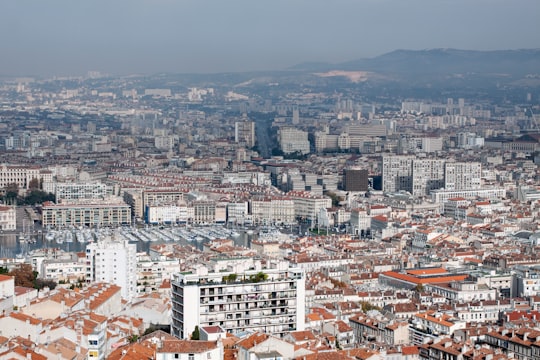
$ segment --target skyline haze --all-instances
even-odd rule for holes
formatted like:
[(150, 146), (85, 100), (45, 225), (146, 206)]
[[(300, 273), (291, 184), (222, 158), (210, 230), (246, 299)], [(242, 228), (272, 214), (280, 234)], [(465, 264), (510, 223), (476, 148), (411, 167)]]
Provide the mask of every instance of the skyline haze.
[(34, 2), (8, 0), (0, 5), (0, 38), (3, 48), (0, 64), (0, 75), (15, 76), (50, 76), (81, 75), (91, 71), (123, 75), (138, 73), (172, 72), (177, 73), (203, 73), (269, 70), (283, 70), (302, 62), (328, 62), (335, 63), (376, 56), (398, 49), (454, 48), (472, 50), (490, 50), (540, 48), (540, 23), (535, 19), (540, 10), (540, 2), (528, 0), (429, 1), (369, 0), (363, 1), (281, 0), (254, 2), (246, 0), (218, 1), (151, 0), (72, 2), (57, 0)]

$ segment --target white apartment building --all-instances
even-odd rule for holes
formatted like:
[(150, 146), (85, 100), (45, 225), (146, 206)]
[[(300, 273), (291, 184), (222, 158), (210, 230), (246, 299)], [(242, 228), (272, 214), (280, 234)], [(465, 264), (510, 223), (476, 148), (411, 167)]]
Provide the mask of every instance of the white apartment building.
[(308, 138), (308, 133), (304, 131), (297, 129), (293, 127), (283, 127), (279, 129), (279, 142), (283, 153), (288, 154), (296, 152), (303, 154), (308, 154), (310, 151), (310, 144)]
[(399, 153), (404, 154), (413, 154), (419, 152), (430, 153), (442, 150), (443, 144), (443, 139), (440, 137), (404, 137), (399, 140), (398, 149)]
[(506, 197), (506, 189), (498, 187), (494, 187), (492, 188), (477, 189), (465, 190), (435, 190), (431, 192), (431, 197), (434, 202), (442, 204), (452, 198), (458, 198), (473, 199), (479, 197), (487, 199), (502, 199)]
[(447, 200), (443, 205), (443, 214), (448, 217), (456, 219), (464, 219), (466, 214), (466, 207), (470, 205), (470, 201), (466, 199), (461, 197), (453, 198)]
[(28, 189), (30, 182), (34, 179), (41, 180), (43, 179), (44, 181), (49, 179), (51, 172), (45, 169), (40, 169), (39, 167), (35, 167), (20, 165), (8, 165), (4, 164), (0, 166), (0, 188), (5, 188), (9, 184), (17, 184), (20, 189)]
[(413, 156), (400, 155), (398, 156), (384, 156), (382, 166), (383, 174), (382, 183), (384, 192), (390, 192), (405, 191), (409, 192), (415, 196), (426, 196), (433, 192), (443, 188), (447, 191), (475, 190), (480, 189), (482, 172), (480, 162), (449, 162), (445, 160), (423, 159), (418, 159)]
[(289, 268), (286, 263), (280, 262), (275, 268), (267, 269), (252, 269), (239, 272), (225, 272), (209, 273), (207, 267), (200, 267), (196, 273), (178, 273), (173, 276), (172, 284), (172, 335), (181, 338), (188, 338), (196, 326), (211, 326), (218, 325), (228, 332), (233, 333), (246, 331), (253, 332), (257, 331), (282, 336), (292, 331), (304, 330), (305, 312), (305, 276), (303, 270), (296, 268)]
[(512, 296), (518, 296), (522, 297), (533, 296), (538, 296), (540, 293), (540, 268), (535, 266), (535, 267), (518, 266), (514, 268), (514, 272), (512, 278)]
[(172, 258), (165, 258), (165, 257), (158, 259), (153, 258), (146, 254), (142, 253), (137, 255), (137, 292), (149, 292), (157, 290), (164, 280), (170, 279), (174, 273), (180, 271), (180, 263), (178, 259)]
[(59, 203), (75, 200), (87, 200), (104, 199), (113, 194), (112, 187), (99, 182), (78, 182), (76, 183), (56, 183), (55, 190), (56, 201)]
[(433, 159), (414, 159), (412, 166), (412, 181), (413, 187), (412, 192), (413, 196), (421, 197), (429, 195), (432, 190), (440, 189), (444, 187), (445, 171), (445, 160)]
[(16, 230), (16, 212), (15, 207), (4, 206), (0, 206), (0, 230)]
[(170, 150), (174, 147), (175, 141), (174, 137), (172, 136), (156, 136), (154, 139), (154, 145), (157, 149), (164, 150)]
[(250, 200), (252, 220), (255, 224), (291, 224), (295, 223), (295, 202), (290, 197), (257, 197)]
[(477, 162), (446, 162), (445, 169), (445, 175), (444, 177), (445, 181), (444, 188), (451, 191), (462, 190), (479, 189), (481, 186), (481, 178), (482, 174), (481, 167), (481, 163)]
[(244, 118), (245, 121), (235, 122), (235, 142), (238, 143), (243, 144), (247, 147), (251, 148), (251, 147), (255, 146), (255, 123), (252, 121), (248, 121), (247, 118)]
[(332, 201), (330, 197), (320, 196), (314, 195), (308, 192), (302, 191), (292, 191), (288, 193), (287, 192), (287, 196), (293, 199), (294, 203), (295, 212), (295, 216), (306, 219), (311, 221), (315, 221), (321, 209), (327, 209), (332, 207)]
[(0, 297), (4, 298), (14, 296), (14, 277), (6, 275), (1, 275), (0, 273)]
[(434, 339), (440, 336), (451, 336), (457, 330), (464, 329), (466, 326), (466, 322), (458, 319), (451, 315), (431, 311), (417, 313), (412, 319), (409, 329), (409, 343), (416, 345), (420, 345), (426, 342), (426, 339)]
[(426, 291), (443, 296), (449, 301), (464, 302), (469, 302), (475, 300), (495, 300), (497, 297), (497, 289), (490, 289), (487, 285), (469, 281), (466, 282), (453, 282), (448, 285), (432, 284), (426, 284), (425, 287)]
[(410, 192), (412, 195), (413, 189), (413, 170), (412, 165), (415, 158), (414, 156), (383, 156), (382, 173), (382, 190), (385, 192), (396, 192), (402, 190)]
[(338, 137), (338, 148), (341, 150), (349, 150), (351, 146), (351, 138), (348, 133), (341, 133)]
[(351, 209), (350, 223), (353, 228), (353, 233), (357, 234), (363, 231), (368, 230), (371, 226), (371, 217), (368, 213), (366, 209), (361, 208)]
[(239, 202), (231, 202), (227, 203), (226, 207), (227, 213), (227, 222), (242, 223), (245, 219), (247, 215), (249, 210), (247, 201), (241, 201)]
[(212, 224), (216, 222), (216, 213), (217, 207), (215, 201), (206, 201), (203, 200), (199, 201), (195, 201), (190, 205), (193, 210), (192, 214), (188, 208), (188, 220), (190, 223), (203, 224)]
[(170, 205), (166, 205), (160, 206), (159, 205), (153, 206), (149, 205), (146, 208), (145, 222), (149, 224), (167, 224), (182, 223), (186, 223), (188, 218), (188, 213), (187, 206)]
[(114, 284), (121, 287), (121, 295), (123, 299), (130, 300), (136, 295), (137, 270), (136, 251), (136, 244), (131, 244), (126, 240), (118, 240), (108, 237), (103, 240), (88, 244), (86, 248), (86, 259), (87, 263), (86, 270), (86, 283), (103, 282)]
[(41, 262), (39, 273), (42, 278), (51, 279), (57, 282), (61, 280), (64, 281), (77, 281), (78, 279), (86, 277), (86, 262), (80, 261), (75, 255), (70, 259), (46, 259)]

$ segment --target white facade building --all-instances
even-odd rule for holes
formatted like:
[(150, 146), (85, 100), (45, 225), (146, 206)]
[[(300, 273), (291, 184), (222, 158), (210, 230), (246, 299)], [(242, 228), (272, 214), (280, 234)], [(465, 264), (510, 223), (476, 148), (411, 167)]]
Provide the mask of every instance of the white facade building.
[(413, 188), (412, 195), (420, 197), (429, 195), (432, 190), (440, 189), (444, 187), (445, 167), (445, 160), (437, 159), (415, 159), (413, 162), (412, 176)]
[(102, 200), (112, 195), (112, 188), (100, 182), (79, 182), (75, 183), (56, 183), (55, 190), (55, 194), (57, 203), (75, 200), (93, 200), (98, 199)]
[(146, 223), (153, 224), (166, 224), (183, 223), (187, 222), (188, 216), (188, 210), (187, 206), (180, 206), (176, 205), (162, 206), (157, 205), (155, 206), (147, 206), (145, 213), (146, 213)]
[(382, 172), (382, 190), (385, 192), (396, 192), (402, 190), (412, 193), (413, 187), (413, 180), (412, 165), (415, 158), (414, 156), (383, 156)]
[(288, 154), (296, 152), (303, 154), (308, 154), (310, 151), (310, 144), (308, 138), (308, 133), (304, 131), (291, 127), (284, 127), (279, 129), (279, 140), (283, 153)]
[(111, 283), (121, 287), (121, 292), (122, 298), (129, 300), (133, 298), (136, 294), (137, 270), (136, 251), (136, 244), (131, 244), (126, 240), (121, 241), (110, 238), (108, 238), (87, 245), (86, 250), (87, 267), (86, 270), (86, 283), (103, 282)]
[(312, 221), (316, 220), (321, 209), (326, 209), (332, 207), (332, 202), (331, 198), (324, 196), (320, 196), (314, 195), (308, 192), (302, 191), (290, 191), (287, 195), (294, 200), (295, 216), (302, 218)]
[(16, 230), (16, 212), (15, 207), (1, 206), (0, 207), (0, 230)]
[(206, 267), (199, 268), (197, 273), (178, 273), (173, 276), (172, 285), (172, 303), (173, 307), (172, 324), (172, 334), (180, 338), (187, 338), (192, 333), (196, 326), (213, 326), (218, 325), (228, 332), (233, 333), (248, 331), (253, 332), (258, 331), (282, 336), (290, 332), (304, 329), (305, 313), (305, 276), (303, 270), (296, 268), (290, 268), (285, 264), (279, 263), (276, 268), (268, 269), (247, 270), (240, 272), (225, 272), (209, 273)]
[(481, 164), (478, 162), (447, 162), (445, 168), (445, 190), (462, 190), (479, 189), (481, 186), (481, 175), (482, 177)]

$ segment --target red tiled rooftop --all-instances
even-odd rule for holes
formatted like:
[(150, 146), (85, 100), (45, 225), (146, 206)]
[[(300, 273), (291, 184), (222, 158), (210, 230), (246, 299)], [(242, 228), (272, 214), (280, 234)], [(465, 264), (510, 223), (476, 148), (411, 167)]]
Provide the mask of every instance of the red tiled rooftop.
[(407, 273), (413, 275), (423, 275), (442, 274), (446, 274), (447, 272), (445, 269), (441, 268), (426, 268), (424, 269), (414, 269), (406, 270)]

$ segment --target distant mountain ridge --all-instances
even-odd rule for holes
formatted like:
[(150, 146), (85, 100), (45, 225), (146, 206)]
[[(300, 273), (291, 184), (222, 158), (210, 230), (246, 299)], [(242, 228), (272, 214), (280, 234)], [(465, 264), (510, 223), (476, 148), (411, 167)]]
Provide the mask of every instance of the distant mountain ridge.
[(397, 50), (372, 58), (360, 59), (336, 64), (314, 63), (304, 63), (293, 66), (291, 70), (316, 71), (342, 70), (351, 71), (367, 71), (388, 74), (403, 75), (428, 74), (434, 75), (475, 73), (480, 74), (503, 74), (521, 77), (527, 74), (540, 74), (540, 49), (499, 50), (485, 51), (450, 49), (438, 48), (440, 49), (412, 50)]

